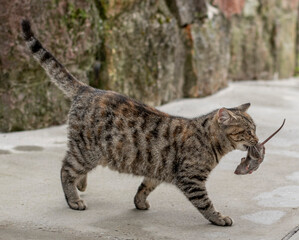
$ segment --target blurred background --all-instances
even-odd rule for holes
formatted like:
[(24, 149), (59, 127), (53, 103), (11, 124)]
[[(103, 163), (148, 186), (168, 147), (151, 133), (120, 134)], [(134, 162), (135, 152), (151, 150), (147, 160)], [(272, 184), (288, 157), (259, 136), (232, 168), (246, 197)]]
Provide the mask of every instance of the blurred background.
[(33, 60), (20, 35), (20, 21), (25, 17), (30, 20), (35, 34), (47, 49), (79, 79), (95, 87), (120, 92), (154, 106), (160, 105), (179, 98), (195, 98), (210, 95), (226, 87), (229, 81), (282, 79), (294, 76), (299, 72), (298, 56), (299, 52), (298, 0), (87, 0), (25, 0), (0, 0), (0, 132), (6, 132), (40, 128), (65, 123), (69, 106), (69, 102), (56, 86), (51, 83), (40, 66)]

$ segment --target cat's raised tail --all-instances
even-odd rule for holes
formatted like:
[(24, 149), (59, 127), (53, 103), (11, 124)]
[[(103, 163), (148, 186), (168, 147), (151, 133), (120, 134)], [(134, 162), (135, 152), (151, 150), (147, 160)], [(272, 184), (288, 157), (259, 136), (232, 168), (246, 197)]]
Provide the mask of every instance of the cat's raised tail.
[(22, 20), (21, 25), (22, 27), (23, 37), (26, 42), (26, 44), (33, 56), (40, 64), (43, 67), (50, 78), (69, 98), (73, 99), (78, 93), (82, 89), (88, 88), (89, 86), (79, 81), (71, 74), (68, 71), (50, 52), (46, 50), (35, 36), (31, 29), (30, 21), (26, 20)]

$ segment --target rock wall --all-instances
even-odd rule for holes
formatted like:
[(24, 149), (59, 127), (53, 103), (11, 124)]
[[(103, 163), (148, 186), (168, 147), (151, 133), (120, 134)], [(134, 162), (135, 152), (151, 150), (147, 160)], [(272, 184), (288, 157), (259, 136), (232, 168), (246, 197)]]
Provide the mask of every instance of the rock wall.
[(102, 86), (127, 94), (152, 105), (158, 105), (182, 97), (199, 97), (209, 95), (226, 86), (227, 82), (229, 59), (229, 34), (228, 21), (216, 8), (202, 0), (149, 0), (147, 1), (99, 1), (99, 8), (104, 9), (102, 16), (104, 27), (102, 38), (104, 42), (102, 46), (102, 68), (97, 81)]
[(129, 4), (125, 1), (120, 1), (117, 9), (113, 1), (109, 1), (106, 5), (103, 4), (99, 7), (105, 9), (102, 18), (104, 21), (104, 29), (102, 33), (102, 56), (105, 61), (100, 61), (102, 66), (101, 72), (98, 82), (102, 82), (101, 86), (121, 92), (153, 105), (157, 105), (182, 96), (182, 87), (184, 80), (183, 74), (184, 54), (184, 48), (176, 18), (172, 15), (164, 1), (133, 1)]
[(158, 105), (181, 97), (200, 97), (212, 94), (227, 85), (228, 80), (262, 79), (283, 78), (292, 76), (295, 72), (299, 46), (296, 41), (298, 17), (298, 0), (127, 0), (96, 0), (90, 1), (76, 0), (44, 0), (8, 1), (0, 0), (0, 127), (0, 131), (12, 131), (38, 128), (65, 123), (69, 103), (59, 90), (50, 82), (43, 71), (29, 55), (19, 34), (19, 23), (24, 16), (31, 19), (34, 31), (43, 44), (77, 77), (95, 87), (118, 91), (152, 105)]
[(232, 17), (231, 22), (230, 34), (231, 42), (230, 40), (231, 58), (229, 72), (229, 78), (236, 80), (261, 79), (286, 78), (293, 76), (295, 68), (296, 58), (296, 29), (298, 14), (298, 0), (265, 0), (261, 1), (255, 0), (246, 0), (242, 14)]
[(58, 89), (49, 80), (42, 69), (33, 59), (26, 48), (20, 34), (20, 21), (25, 17), (31, 19), (34, 31), (43, 44), (77, 76), (84, 81), (87, 81), (86, 73), (94, 62), (97, 45), (99, 41), (98, 28), (98, 17), (97, 10), (94, 4), (83, 0), (62, 1), (42, 0), (44, 1), (34, 0), (26, 1), (14, 0), (8, 1), (4, 0), (0, 0), (0, 39), (0, 131), (15, 131), (27, 129), (32, 129), (65, 123), (67, 111), (69, 107), (69, 103)]

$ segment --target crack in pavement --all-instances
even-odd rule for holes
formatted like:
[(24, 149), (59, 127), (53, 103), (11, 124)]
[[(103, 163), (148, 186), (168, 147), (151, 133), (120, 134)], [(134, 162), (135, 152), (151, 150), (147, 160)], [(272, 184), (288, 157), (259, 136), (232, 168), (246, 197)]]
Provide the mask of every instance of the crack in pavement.
[(292, 238), (299, 230), (299, 225), (297, 226), (290, 231), (286, 236), (281, 239), (282, 240), (288, 240)]

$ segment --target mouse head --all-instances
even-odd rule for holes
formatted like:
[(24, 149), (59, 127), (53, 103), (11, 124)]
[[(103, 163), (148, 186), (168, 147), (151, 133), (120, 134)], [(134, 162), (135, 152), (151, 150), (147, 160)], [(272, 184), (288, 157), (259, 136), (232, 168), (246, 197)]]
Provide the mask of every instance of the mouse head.
[(246, 157), (241, 159), (241, 162), (237, 167), (234, 173), (238, 175), (241, 175), (250, 174), (258, 169), (260, 165), (263, 161), (265, 153), (265, 149), (264, 145), (260, 144), (258, 144), (248, 149), (248, 153)]

